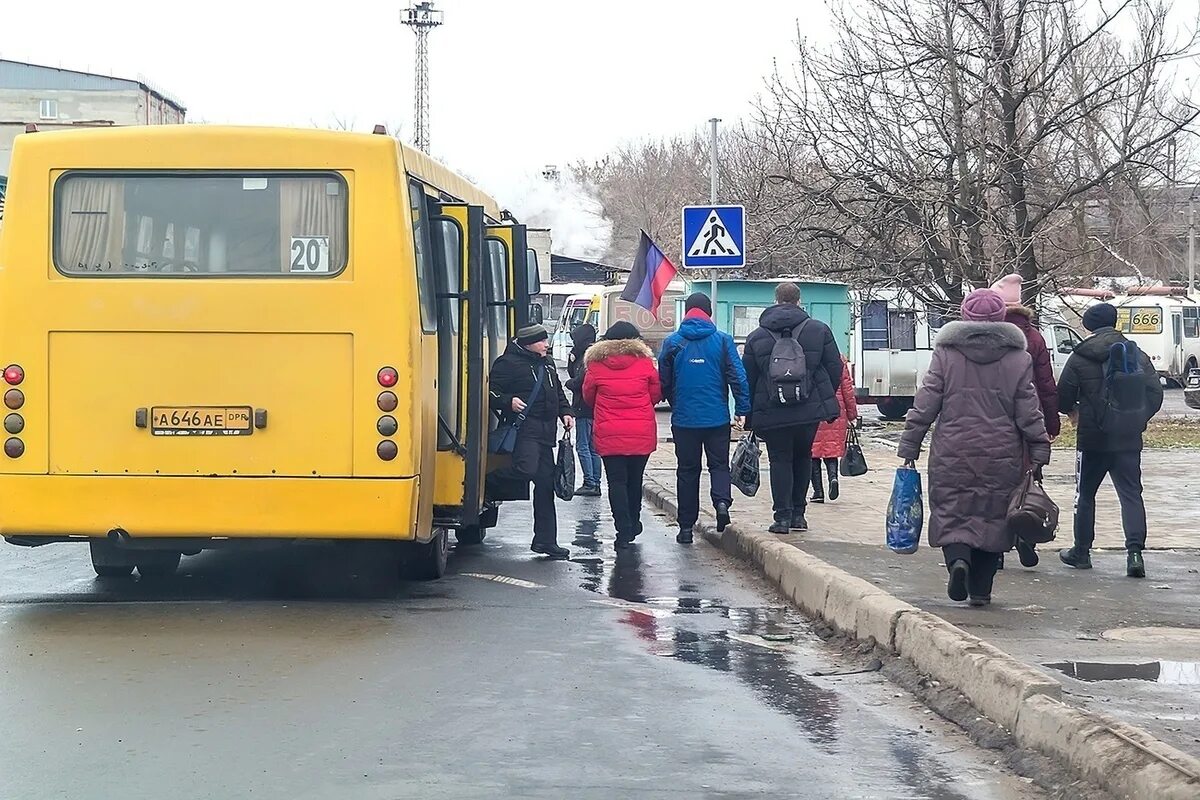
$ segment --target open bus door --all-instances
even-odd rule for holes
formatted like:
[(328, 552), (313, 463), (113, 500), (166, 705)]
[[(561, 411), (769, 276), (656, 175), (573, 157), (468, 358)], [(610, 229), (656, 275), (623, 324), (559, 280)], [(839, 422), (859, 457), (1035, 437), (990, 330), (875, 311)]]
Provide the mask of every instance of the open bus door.
[[(494, 331), (498, 336), (493, 341), (494, 353), (491, 360), (499, 356), (520, 327), (529, 324), (532, 312), (532, 296), (540, 291), (536, 257), (528, 247), (525, 225), (488, 225), (487, 230), (487, 246), (490, 269), (489, 287), (492, 291), (489, 335)], [(494, 523), (496, 503), (507, 500), (529, 500), (529, 481), (505, 474), (511, 465), (511, 457), (488, 454), (485, 487), (486, 510), (482, 521), (487, 528)], [(489, 415), (489, 431), (497, 424), (494, 415)]]
[(483, 311), (487, 298), (485, 280), (485, 229), (483, 208), (460, 203), (441, 203), (432, 222), (433, 250), (444, 269), (438, 269), (438, 449), (435, 462), (434, 513), (437, 524), (455, 527), (459, 543), (476, 543), (484, 538), (479, 516), (484, 505), (483, 485), (486, 456), (481, 443), (486, 441), (489, 419), (486, 397), (490, 363), (484, 356), (486, 316)]

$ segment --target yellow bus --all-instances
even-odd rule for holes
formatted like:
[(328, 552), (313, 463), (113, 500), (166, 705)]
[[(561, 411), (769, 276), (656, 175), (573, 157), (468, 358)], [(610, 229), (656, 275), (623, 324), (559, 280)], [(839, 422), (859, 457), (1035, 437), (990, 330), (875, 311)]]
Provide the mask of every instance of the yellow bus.
[(410, 575), (434, 579), (444, 573), (451, 528), (461, 543), (477, 543), (494, 523), (499, 501), (526, 497), (527, 487), (489, 480), (486, 450), (488, 366), (529, 314), (529, 296), (538, 290), (536, 265), (522, 226), (507, 222), (493, 199), (428, 157), (384, 135), (188, 125), (30, 133), (16, 137), (9, 177), (5, 225), (0, 240), (0, 366), (4, 366), (5, 443), (0, 465), (0, 535), (15, 546), (87, 541), (98, 576), (171, 575), (184, 555), (222, 546), (308, 540), (393, 540)]

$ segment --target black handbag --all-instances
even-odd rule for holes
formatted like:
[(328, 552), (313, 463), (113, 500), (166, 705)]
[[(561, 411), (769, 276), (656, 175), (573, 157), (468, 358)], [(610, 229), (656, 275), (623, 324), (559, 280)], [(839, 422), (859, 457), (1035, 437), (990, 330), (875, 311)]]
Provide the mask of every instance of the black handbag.
[(526, 418), (526, 413), (536, 401), (540, 395), (546, 374), (545, 367), (540, 367), (535, 385), (529, 397), (526, 401), (526, 410), (519, 413), (509, 422), (498, 425), (496, 429), (490, 432), (488, 436), (488, 453), (502, 455), (509, 455), (514, 452), (520, 428)]
[(760, 457), (761, 451), (756, 437), (752, 432), (742, 437), (735, 448), (731, 462), (731, 481), (745, 496), (754, 497), (760, 486)]
[(569, 431), (567, 431), (559, 442), (554, 477), (554, 493), (561, 500), (568, 501), (573, 498), (575, 489), (575, 459)]
[(847, 429), (846, 451), (841, 461), (839, 470), (841, 475), (845, 477), (856, 477), (868, 473), (868, 466), (859, 439), (857, 431), (853, 426)]

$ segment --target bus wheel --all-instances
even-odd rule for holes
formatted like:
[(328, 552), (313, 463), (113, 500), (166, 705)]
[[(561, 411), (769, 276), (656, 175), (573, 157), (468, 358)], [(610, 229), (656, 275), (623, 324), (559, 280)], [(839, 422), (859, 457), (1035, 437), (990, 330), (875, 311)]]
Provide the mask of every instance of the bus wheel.
[(877, 407), (881, 416), (886, 420), (894, 421), (902, 419), (912, 406), (912, 398), (905, 398), (889, 397), (887, 398), (880, 398), (877, 402)]
[(406, 545), (402, 565), (404, 576), (411, 580), (437, 580), (445, 574), (449, 550), (448, 535), (445, 528), (437, 531), (432, 541), (425, 543), (410, 543)]
[(97, 577), (110, 578), (126, 577), (130, 575), (135, 564), (123, 553), (106, 541), (90, 541), (90, 548), (91, 560)]
[(459, 545), (466, 545), (470, 546), (482, 544), (486, 536), (486, 529), (479, 525), (472, 525), (456, 529), (456, 540)]
[(151, 551), (137, 554), (136, 564), (140, 575), (143, 579), (158, 579), (170, 577), (175, 574), (181, 559), (181, 553), (177, 551)]

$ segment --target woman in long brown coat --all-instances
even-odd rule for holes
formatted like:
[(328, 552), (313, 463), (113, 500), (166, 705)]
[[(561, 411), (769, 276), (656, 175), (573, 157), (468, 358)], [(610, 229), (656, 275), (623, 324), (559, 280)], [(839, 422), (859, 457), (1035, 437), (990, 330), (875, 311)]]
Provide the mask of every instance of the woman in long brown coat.
[(1005, 300), (992, 289), (978, 289), (969, 294), (962, 304), (963, 321), (946, 324), (938, 334), (930, 364), (908, 416), (897, 454), (908, 462), (916, 462), (929, 427), (935, 422), (928, 469), (929, 545), (941, 547), (949, 574), (947, 593), (955, 601), (969, 600), (973, 606), (990, 604), (993, 581), (1000, 556), (1014, 545), (1005, 523), (1009, 501), (1025, 473), (1025, 452), (1036, 469), (1049, 462), (1050, 445), (1034, 383), (1032, 362), (1023, 332), (1005, 320)]

